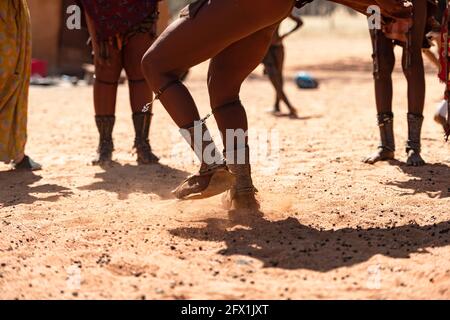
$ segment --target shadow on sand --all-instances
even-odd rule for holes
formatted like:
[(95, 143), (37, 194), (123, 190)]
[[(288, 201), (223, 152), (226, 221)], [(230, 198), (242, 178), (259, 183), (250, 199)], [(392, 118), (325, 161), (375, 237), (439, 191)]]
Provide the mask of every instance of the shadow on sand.
[(303, 121), (315, 119), (319, 119), (323, 117), (323, 115), (317, 115), (299, 116), (294, 117), (290, 115), (292, 114), (286, 113), (277, 113), (269, 112), (273, 117), (280, 118), (287, 118), (291, 120), (301, 120)]
[(187, 172), (175, 169), (165, 165), (159, 164), (144, 166), (122, 165), (116, 162), (109, 166), (102, 166), (103, 172), (95, 174), (94, 178), (101, 180), (79, 188), (81, 190), (103, 190), (117, 194), (119, 200), (126, 200), (130, 194), (134, 193), (155, 194), (164, 199), (168, 199), (173, 198), (171, 191), (183, 181), (188, 176)]
[[(56, 202), (61, 196), (69, 196), (73, 193), (69, 189), (55, 184), (48, 184), (33, 186), (32, 185), (42, 179), (42, 176), (36, 174), (28, 171), (4, 171), (0, 172), (0, 207), (7, 207), (22, 204), (32, 204), (37, 201)], [(46, 197), (37, 197), (31, 194), (37, 194), (35, 193), (53, 194)]]
[(277, 221), (268, 221), (261, 212), (247, 213), (230, 212), (230, 220), (213, 218), (202, 221), (208, 225), (200, 228), (182, 228), (171, 230), (171, 234), (183, 238), (204, 241), (225, 242), (226, 248), (218, 253), (226, 256), (239, 255), (247, 256), (260, 260), (267, 267), (272, 267), (291, 270), (298, 269), (307, 269), (320, 272), (326, 272), (338, 268), (351, 266), (368, 260), (375, 255), (384, 255), (389, 257), (405, 259), (409, 257), (411, 253), (425, 253), (428, 247), (443, 247), (450, 244), (450, 221), (439, 223), (434, 225), (422, 226), (411, 224), (399, 227), (366, 229), (350, 228), (335, 230), (320, 230), (303, 225), (295, 218)]
[(400, 195), (407, 195), (426, 194), (432, 198), (445, 198), (450, 197), (450, 167), (447, 165), (442, 163), (428, 164), (422, 167), (417, 167), (407, 166), (405, 163), (395, 160), (388, 162), (392, 165), (396, 166), (405, 174), (410, 178), (406, 181), (398, 181), (388, 182), (387, 185), (394, 186), (402, 189), (408, 190)]

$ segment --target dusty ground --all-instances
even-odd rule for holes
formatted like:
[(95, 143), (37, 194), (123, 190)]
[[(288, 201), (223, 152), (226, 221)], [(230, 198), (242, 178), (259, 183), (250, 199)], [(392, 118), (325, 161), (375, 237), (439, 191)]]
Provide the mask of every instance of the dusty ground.
[[(273, 100), (273, 91), (259, 68), (243, 86), (242, 98), (247, 107), (251, 124), (264, 142), (264, 129), (271, 129), (281, 150), (264, 161), (258, 160), (254, 167), (256, 185), (260, 190), (262, 213), (244, 217), (221, 210), (219, 198), (196, 202), (180, 202), (173, 199), (169, 191), (197, 166), (180, 154), (189, 154), (163, 108), (157, 103), (152, 134), (153, 149), (161, 158), (161, 165), (137, 167), (130, 152), (133, 137), (126, 86), (120, 87), (118, 119), (115, 133), (117, 165), (105, 170), (88, 165), (97, 143), (89, 87), (31, 88), (28, 152), (46, 167), (35, 174), (0, 172), (0, 298), (107, 298), (146, 299), (241, 298), (293, 299), (306, 298), (450, 298), (450, 190), (449, 145), (443, 142), (441, 130), (432, 120), (435, 103), (441, 98), (442, 89), (431, 66), (427, 66), (427, 96), (423, 154), (429, 165), (422, 168), (407, 168), (403, 148), (406, 135), (406, 85), (399, 67), (395, 73), (395, 102), (398, 161), (371, 166), (361, 163), (361, 158), (377, 147), (377, 132), (372, 84), (369, 40), (363, 19), (326, 21), (307, 18), (306, 28), (288, 40), (287, 91), (300, 110), (302, 119), (276, 118), (266, 113)], [(205, 84), (206, 64), (193, 70), (188, 82), (204, 115), (208, 109)], [(320, 90), (299, 91), (291, 80), (299, 70), (311, 71), (321, 82)]]

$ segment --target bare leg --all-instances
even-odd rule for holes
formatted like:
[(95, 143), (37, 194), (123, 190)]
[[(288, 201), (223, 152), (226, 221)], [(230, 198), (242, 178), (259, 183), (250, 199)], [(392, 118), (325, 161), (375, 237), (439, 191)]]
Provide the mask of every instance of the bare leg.
[(133, 112), (141, 112), (144, 105), (153, 99), (153, 94), (146, 82), (141, 66), (141, 60), (147, 50), (152, 44), (154, 40), (150, 34), (142, 33), (141, 34), (137, 34), (130, 38), (127, 44), (123, 49), (123, 63), (128, 79), (129, 79), (130, 101)]
[(143, 56), (148, 48), (154, 42), (154, 37), (149, 33), (140, 33), (130, 38), (127, 44), (122, 50), (124, 68), (127, 74), (129, 86), (131, 108), (133, 112), (133, 122), (135, 130), (135, 137), (134, 148), (137, 154), (137, 162), (140, 164), (149, 164), (157, 162), (159, 159), (152, 152), (149, 140), (149, 135), (152, 116), (152, 109), (146, 112), (142, 112), (143, 106), (152, 100), (153, 94), (147, 84), (141, 68), (141, 61)]
[(379, 161), (393, 160), (395, 151), (395, 144), (393, 132), (393, 124), (392, 101), (393, 94), (392, 75), (395, 63), (395, 59), (393, 43), (380, 31), (371, 31), (372, 42), (374, 49), (374, 75), (375, 91), (376, 105), (378, 116), (378, 125), (380, 129), (380, 134), (381, 142), (377, 152), (367, 157), (364, 162), (369, 164), (373, 164)]
[[(118, 87), (118, 80), (119, 80), (122, 68), (122, 59), (119, 51), (112, 46), (110, 46), (109, 51), (111, 56), (108, 60), (108, 64), (100, 63), (99, 60), (94, 57), (95, 69), (94, 98), (94, 102), (95, 112), (97, 116), (111, 115), (115, 114), (117, 91)], [(94, 50), (94, 56), (95, 54), (95, 48)]]
[(94, 94), (94, 104), (95, 112), (97, 116), (115, 115), (116, 101), (118, 82), (123, 67), (122, 62), (122, 56), (120, 51), (112, 45), (108, 45), (108, 52), (109, 56), (106, 60), (101, 55), (99, 44), (97, 38), (96, 31), (93, 23), (87, 14), (86, 17), (88, 28), (92, 41), (94, 56), (95, 73)]
[(112, 154), (114, 147), (112, 136), (115, 120), (115, 111), (118, 82), (122, 69), (122, 56), (120, 51), (112, 45), (107, 45), (108, 57), (102, 57), (100, 47), (98, 43), (94, 26), (88, 15), (86, 14), (89, 32), (91, 36), (94, 54), (95, 73), (94, 94), (94, 105), (96, 117), (95, 117), (97, 128), (99, 132), (99, 144), (97, 150), (97, 157), (91, 162), (95, 165), (104, 165), (110, 163), (112, 159)]
[[(215, 56), (232, 44), (260, 30), (272, 25), (288, 15), (293, 3), (293, 0), (262, 0), (257, 2), (250, 0), (216, 0), (206, 4), (193, 19), (181, 18), (168, 27), (147, 52), (143, 60), (144, 73), (153, 91), (157, 91), (170, 82), (177, 79), (189, 68)], [(167, 89), (160, 99), (166, 109), (180, 128), (190, 126), (194, 121), (199, 120), (199, 115), (195, 104), (186, 87), (181, 84), (176, 84)]]
[(404, 73), (407, 79), (408, 85), (408, 140), (406, 150), (408, 156), (407, 160), (407, 164), (413, 166), (423, 166), (425, 163), (420, 154), (421, 150), (421, 132), (423, 120), (423, 114), (425, 99), (425, 86), (424, 65), (423, 61), (422, 50), (427, 14), (427, 0), (414, 0), (414, 22), (412, 30), (411, 57), (411, 65), (407, 70), (406, 65), (406, 53), (403, 54), (403, 61)]
[[(216, 120), (224, 141), (227, 163), (230, 170), (236, 177), (236, 184), (228, 195), (228, 206), (238, 208), (259, 207), (255, 197), (255, 189), (251, 178), (249, 152), (247, 137), (248, 125), (246, 112), (239, 98), (239, 92), (242, 83), (259, 64), (267, 51), (274, 31), (277, 25), (275, 24), (257, 32), (252, 35), (233, 44), (212, 59), (210, 65), (208, 76), (208, 86), (211, 104)], [(241, 161), (237, 160), (241, 156)]]
[[(272, 44), (269, 48), (263, 60), (264, 70), (264, 74), (267, 75), (273, 86), (275, 90), (275, 102), (272, 111), (273, 114), (277, 114), (281, 112), (280, 105), (281, 100), (280, 95), (277, 89), (276, 79), (275, 79), (277, 71), (276, 69), (277, 67), (276, 55), (275, 53), (276, 49)], [(278, 27), (275, 32), (273, 37), (276, 37), (276, 32), (278, 32)]]
[(279, 99), (281, 99), (289, 109), (290, 115), (291, 117), (296, 118), (297, 116), (297, 110), (293, 106), (289, 100), (284, 90), (284, 72), (285, 48), (282, 43), (277, 49), (275, 55), (276, 55), (277, 71), (278, 71), (275, 75), (275, 77), (272, 81), (275, 86), (276, 84), (276, 89), (278, 93)]
[[(194, 18), (182, 18), (170, 26), (162, 34), (149, 50), (143, 60), (144, 73), (153, 91), (157, 91), (164, 87), (160, 100), (170, 115), (180, 128), (191, 128), (199, 118), (197, 108), (187, 88), (179, 82), (174, 83), (186, 70), (195, 65), (217, 55), (235, 43), (273, 25), (289, 14), (293, 4), (293, 0), (260, 0), (257, 4), (251, 0), (217, 0), (206, 3)], [(195, 184), (200, 185), (200, 189), (211, 182), (214, 177), (214, 173), (209, 175), (200, 175), (200, 178), (206, 180), (206, 184), (195, 177)], [(236, 123), (242, 124), (246, 122), (244, 111), (235, 117)], [(168, 83), (173, 83), (170, 87), (164, 88)], [(207, 147), (203, 144), (201, 149), (203, 150)], [(271, 42), (269, 37), (266, 47)], [(239, 93), (240, 85), (236, 88)]]
[(283, 44), (277, 45), (272, 45), (269, 50), (264, 60), (268, 76), (276, 92), (276, 100), (274, 108), (274, 112), (276, 113), (280, 111), (280, 101), (284, 102), (288, 108), (292, 117), (297, 117), (297, 112), (288, 99), (284, 91), (284, 81), (283, 77), (284, 57), (285, 53)]

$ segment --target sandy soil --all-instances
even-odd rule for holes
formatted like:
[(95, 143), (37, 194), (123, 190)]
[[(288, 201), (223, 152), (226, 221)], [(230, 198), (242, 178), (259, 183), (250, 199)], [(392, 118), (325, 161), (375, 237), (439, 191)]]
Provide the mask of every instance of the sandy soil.
[[(442, 89), (431, 66), (427, 65), (427, 94), (423, 154), (429, 165), (419, 169), (405, 166), (404, 144), (406, 137), (406, 85), (399, 66), (395, 72), (395, 103), (398, 161), (368, 166), (360, 160), (376, 148), (378, 142), (371, 72), (370, 45), (364, 19), (331, 20), (307, 19), (305, 28), (287, 41), (287, 92), (300, 110), (301, 120), (270, 116), (266, 111), (272, 104), (273, 92), (261, 69), (256, 70), (243, 86), (242, 99), (247, 107), (251, 124), (260, 142), (266, 141), (265, 132), (273, 134), (272, 144), (280, 148), (268, 157), (258, 157), (254, 166), (255, 182), (260, 191), (262, 213), (243, 216), (222, 210), (219, 197), (197, 202), (178, 202), (169, 193), (196, 166), (164, 109), (157, 103), (151, 135), (155, 153), (161, 157), (161, 165), (138, 167), (130, 153), (133, 136), (126, 86), (120, 87), (115, 135), (117, 164), (106, 170), (88, 165), (98, 143), (91, 102), (91, 88), (86, 86), (41, 88), (31, 88), (28, 152), (46, 168), (38, 173), (11, 173), (0, 167), (0, 298), (187, 299), (200, 298), (217, 299), (382, 298), (450, 298), (450, 187), (450, 147), (443, 142), (441, 130), (432, 120), (435, 105), (441, 98)], [(204, 115), (208, 112), (205, 78), (206, 64), (192, 70), (188, 83)], [(292, 80), (299, 70), (311, 71), (321, 82), (320, 90), (298, 90)]]

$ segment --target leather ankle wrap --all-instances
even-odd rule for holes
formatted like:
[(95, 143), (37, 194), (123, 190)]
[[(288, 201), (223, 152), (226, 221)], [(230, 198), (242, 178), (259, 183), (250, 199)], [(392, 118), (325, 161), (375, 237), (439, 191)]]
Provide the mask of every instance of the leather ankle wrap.
[(407, 154), (411, 149), (420, 153), (421, 149), (421, 133), (424, 117), (421, 115), (414, 114), (410, 113), (409, 112), (407, 116), (408, 124), (408, 138), (406, 146), (406, 150)]
[(394, 116), (392, 112), (386, 113), (379, 113), (377, 116), (378, 123), (380, 134), (380, 139), (381, 139), (379, 147), (390, 151), (395, 151), (395, 141), (393, 128), (393, 124)]

